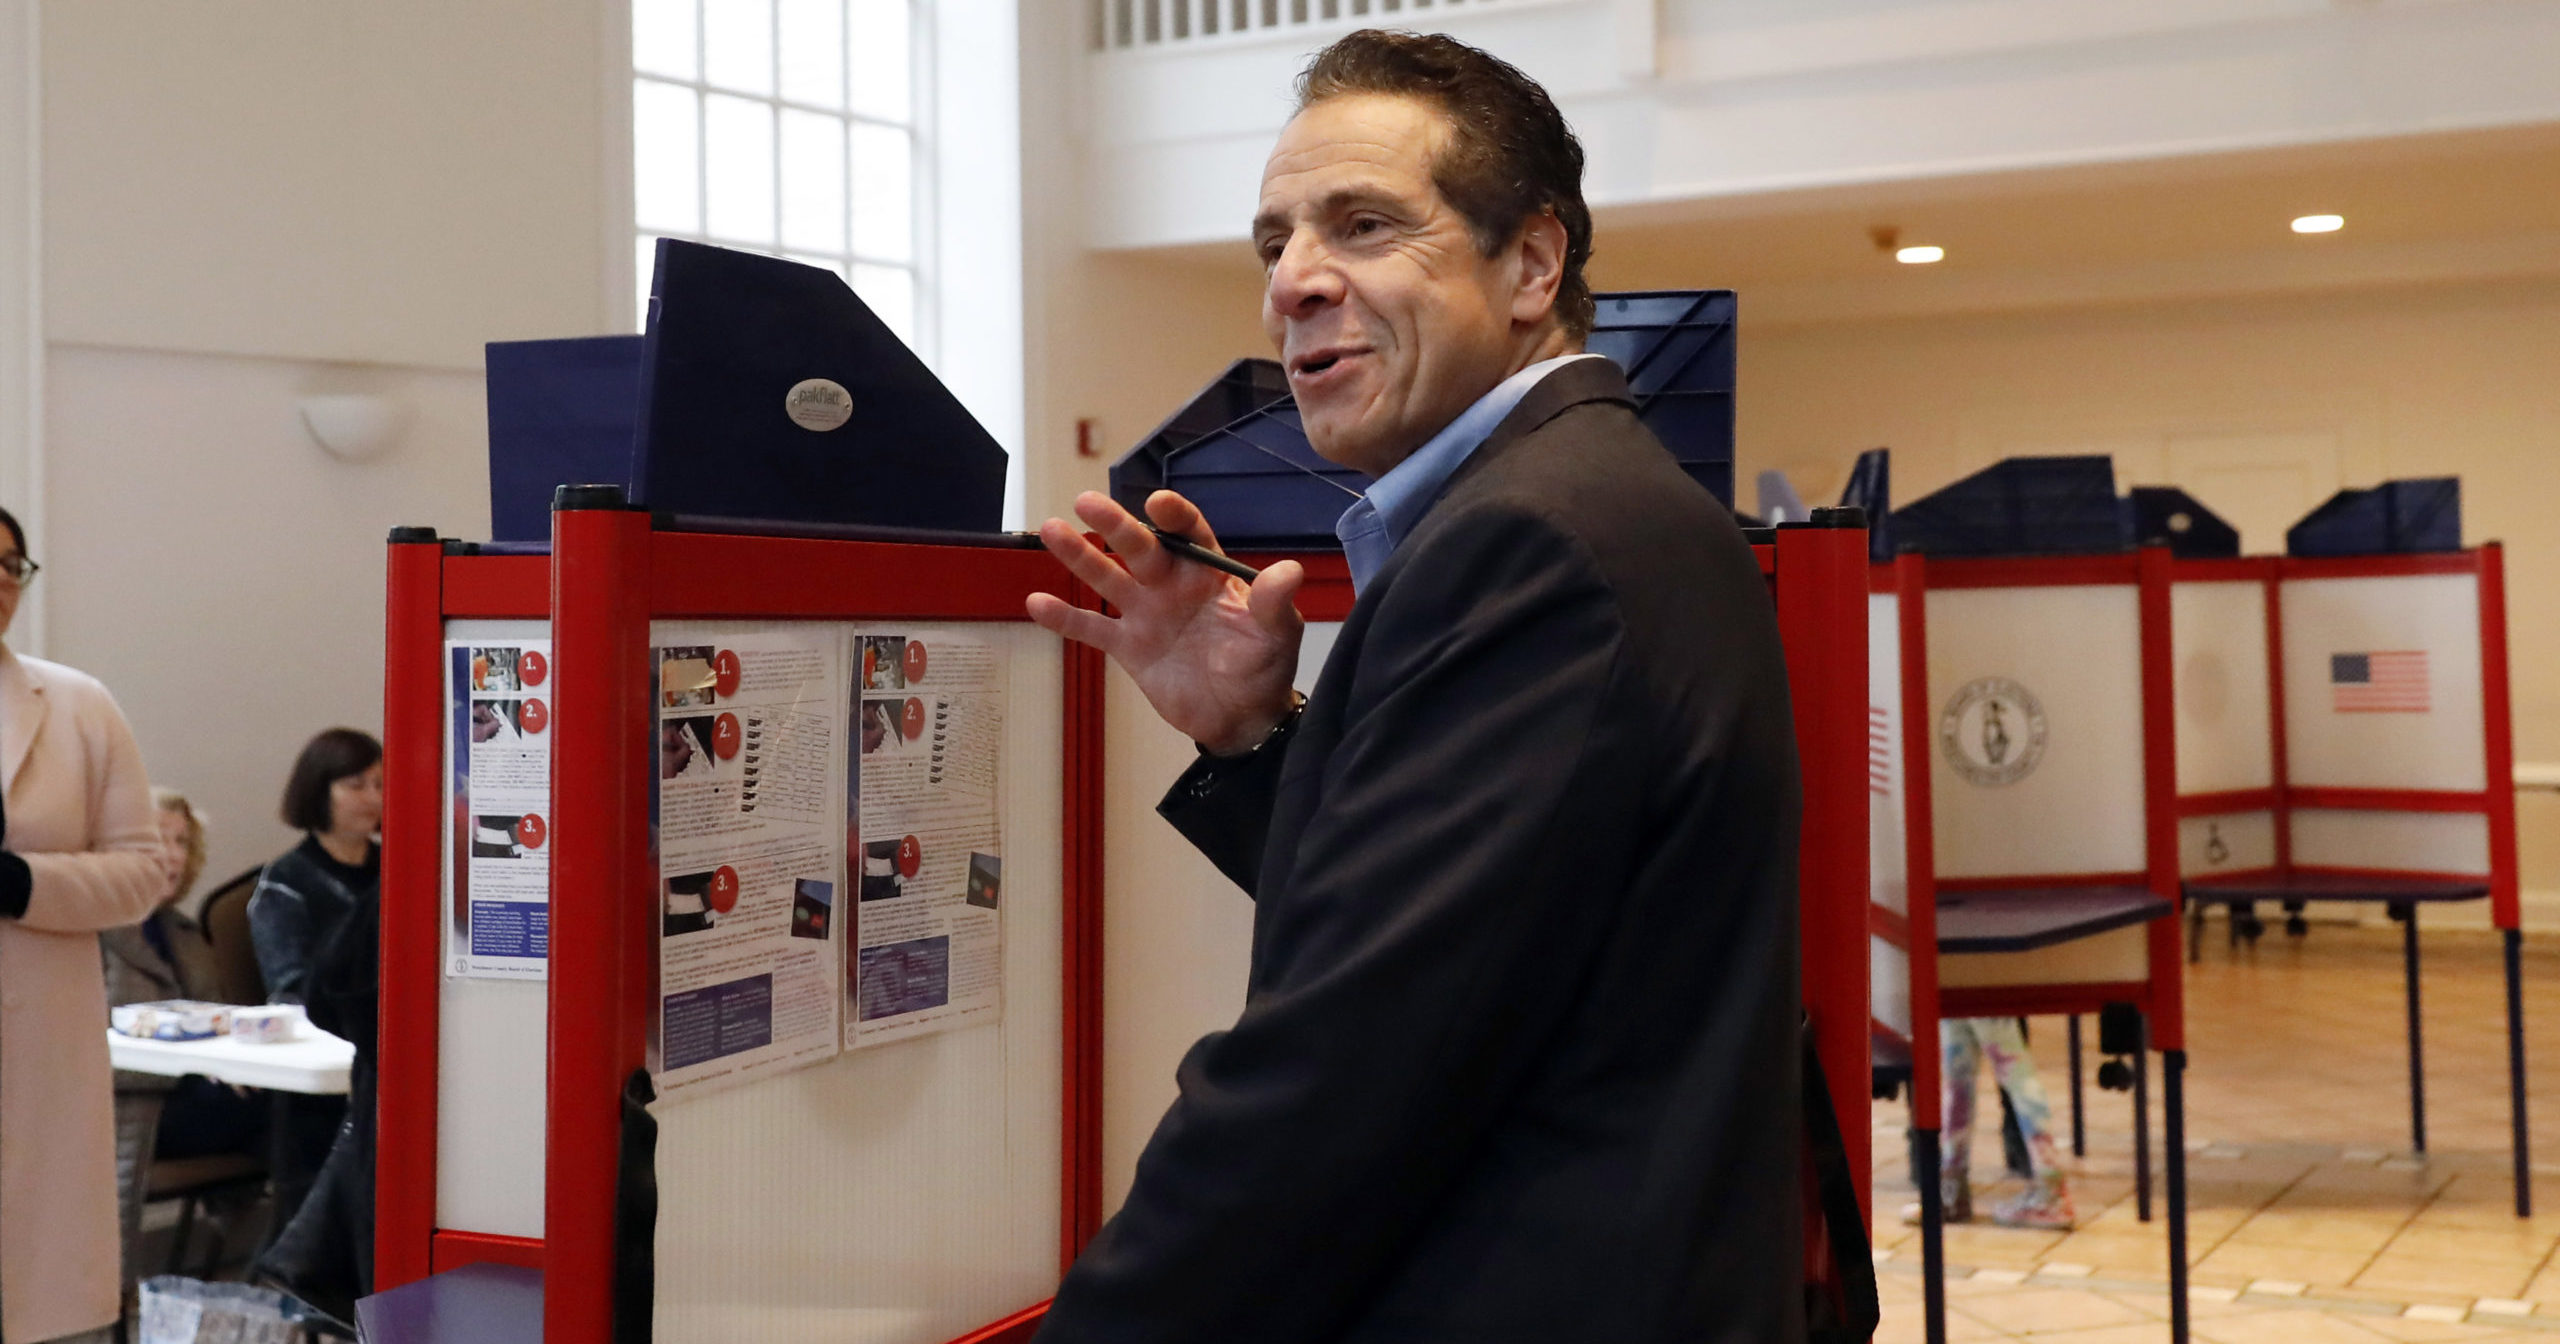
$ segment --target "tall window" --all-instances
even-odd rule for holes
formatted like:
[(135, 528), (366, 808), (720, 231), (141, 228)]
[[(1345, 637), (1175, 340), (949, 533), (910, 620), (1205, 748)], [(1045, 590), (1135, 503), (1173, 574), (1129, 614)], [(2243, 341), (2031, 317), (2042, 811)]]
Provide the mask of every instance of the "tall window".
[(633, 129), (638, 302), (644, 320), (655, 239), (675, 237), (775, 255), (837, 271), (887, 324), (929, 361), (933, 358), (925, 175), (920, 108), (931, 105), (918, 72), (926, 70), (916, 0), (633, 0)]

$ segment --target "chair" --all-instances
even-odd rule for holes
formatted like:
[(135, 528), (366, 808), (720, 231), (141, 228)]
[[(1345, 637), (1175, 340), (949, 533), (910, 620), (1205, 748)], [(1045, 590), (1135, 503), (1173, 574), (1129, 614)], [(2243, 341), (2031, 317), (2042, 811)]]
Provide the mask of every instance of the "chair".
[[(149, 1162), (143, 1178), (144, 1200), (181, 1199), (184, 1203), (164, 1273), (188, 1272), (185, 1258), (192, 1242), (197, 1217), (207, 1197), (261, 1186), (267, 1177), (267, 1162), (258, 1155), (229, 1153)], [(248, 906), (264, 867), (260, 865), (246, 870), (216, 887), (202, 902), (200, 924), (212, 954), (215, 976), (214, 997), (229, 1004), (260, 1004), (267, 999), (248, 923)]]
[(249, 869), (218, 886), (203, 900), (200, 923), (213, 952), (220, 1000), (234, 1004), (264, 1004), (266, 992), (248, 922), (248, 906), (263, 871), (263, 864)]

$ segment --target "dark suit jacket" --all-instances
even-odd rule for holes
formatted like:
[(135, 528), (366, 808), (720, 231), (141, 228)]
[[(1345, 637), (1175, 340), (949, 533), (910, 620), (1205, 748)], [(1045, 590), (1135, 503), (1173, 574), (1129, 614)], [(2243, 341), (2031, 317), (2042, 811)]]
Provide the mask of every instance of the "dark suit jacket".
[(1165, 815), (1257, 899), (1247, 1007), (1233, 1027), (1200, 1040), (1179, 1066), (1180, 1094), (1142, 1154), (1128, 1200), (1070, 1272), (1039, 1339), (1046, 1344), (1681, 1341), (1781, 1344), (1803, 1338), (1796, 863), (1800, 794), (1781, 650), (1766, 584), (1731, 518), (1638, 423), (1615, 365), (1582, 360), (1551, 373), (1486, 440), (1359, 598), (1286, 749), (1195, 767), (1162, 806)]

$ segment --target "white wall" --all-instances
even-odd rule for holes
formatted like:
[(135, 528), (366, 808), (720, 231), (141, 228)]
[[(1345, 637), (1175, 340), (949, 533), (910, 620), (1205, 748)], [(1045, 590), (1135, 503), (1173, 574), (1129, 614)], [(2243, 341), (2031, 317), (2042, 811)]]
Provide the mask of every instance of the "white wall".
[[(313, 731), (339, 723), (379, 730), (384, 532), (393, 524), (432, 524), (449, 535), (484, 536), (488, 524), (480, 344), (489, 339), (583, 334), (627, 323), (627, 291), (606, 291), (607, 243), (626, 250), (606, 155), (607, 55), (622, 10), (608, 0), (440, 0), (354, 7), (321, 0), (50, 0), (42, 5), (42, 209), (45, 336), (42, 626), (14, 637), (106, 680), (133, 721), (155, 781), (183, 788), (215, 816), (209, 883), (272, 855), (292, 839), (273, 814), (292, 756)], [(360, 466), (332, 460), (302, 433), (291, 406), (298, 393), (380, 392), (402, 407), (406, 434), (389, 456)]]
[[(2549, 0), (1892, 0), (1507, 0), (1384, 21), (1450, 32), (1513, 61), (1546, 85), (1583, 136), (1589, 153), (1588, 195), (1595, 207), (1667, 202), (2548, 121), (2560, 116), (2560, 3)], [(1096, 246), (1137, 248), (1242, 237), (1261, 160), (1287, 112), (1287, 83), (1309, 51), (1370, 18), (1092, 54), (1094, 97), (1086, 225)]]
[[(116, 694), (135, 730), (154, 781), (182, 789), (214, 819), (205, 887), (282, 850), (295, 838), (276, 817), (290, 762), (312, 732), (340, 723), (380, 731), (385, 537), (393, 524), (433, 524), (450, 535), (486, 535), (485, 407), (478, 375), (421, 369), (348, 372), (277, 360), (54, 346), (49, 358), (48, 503), (54, 523), (43, 583), (50, 587), (53, 655), (100, 677)], [(365, 390), (389, 396), (408, 410), (404, 440), (390, 455), (361, 465), (332, 460), (307, 438), (292, 409), (295, 395), (312, 390)]]

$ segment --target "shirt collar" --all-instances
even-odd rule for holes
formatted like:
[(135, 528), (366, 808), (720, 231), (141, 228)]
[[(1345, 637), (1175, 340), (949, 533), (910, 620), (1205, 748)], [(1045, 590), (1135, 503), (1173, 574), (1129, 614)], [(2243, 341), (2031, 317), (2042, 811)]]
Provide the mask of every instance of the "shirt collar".
[(1335, 529), (1343, 548), (1357, 594), (1434, 504), (1453, 475), (1541, 380), (1558, 368), (1577, 359), (1601, 357), (1578, 352), (1534, 363), (1511, 375), (1461, 413), (1427, 442), (1371, 484), (1364, 497), (1346, 509)]

